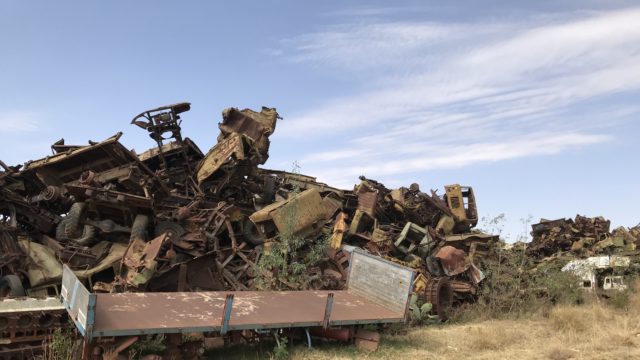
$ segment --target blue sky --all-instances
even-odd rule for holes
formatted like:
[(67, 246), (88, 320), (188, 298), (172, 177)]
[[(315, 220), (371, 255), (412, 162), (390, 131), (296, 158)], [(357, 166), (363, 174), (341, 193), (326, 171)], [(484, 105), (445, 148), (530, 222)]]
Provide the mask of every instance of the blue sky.
[(524, 232), (520, 219), (572, 217), (577, 213), (610, 217), (615, 225), (633, 226), (640, 221), (640, 199), (637, 138), (640, 133), (640, 5), (631, 1), (449, 1), (372, 1), (272, 2), (62, 1), (58, 2), (2, 0), (0, 8), (0, 159), (12, 165), (47, 154), (51, 143), (64, 136), (68, 143), (84, 143), (124, 131), (123, 144), (140, 152), (154, 145), (144, 132), (128, 124), (132, 117), (145, 109), (180, 101), (192, 101), (192, 110), (183, 116), (183, 133), (196, 141), (205, 152), (215, 141), (222, 108), (274, 106), (284, 118), (272, 138), (271, 157), (266, 167), (288, 170), (296, 160), (303, 171), (333, 185), (350, 188), (361, 174), (382, 181), (390, 187), (419, 183), (423, 189), (440, 189), (449, 182), (474, 186), (481, 216), (507, 215), (504, 232), (514, 239)]

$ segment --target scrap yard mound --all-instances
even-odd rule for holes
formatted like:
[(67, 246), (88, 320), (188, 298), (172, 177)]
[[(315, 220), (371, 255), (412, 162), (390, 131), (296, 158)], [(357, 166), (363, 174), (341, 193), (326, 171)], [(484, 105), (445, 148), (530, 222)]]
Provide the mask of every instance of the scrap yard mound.
[[(446, 310), (455, 302), (471, 299), (484, 275), (473, 263), (488, 255), (497, 237), (473, 229), (478, 220), (473, 189), (457, 185), (446, 186), (444, 195), (422, 192), (417, 184), (392, 190), (364, 176), (352, 190), (337, 189), (303, 174), (260, 168), (268, 160), (269, 140), (280, 117), (275, 109), (263, 107), (260, 111), (230, 108), (223, 111), (217, 143), (206, 153), (181, 133), (181, 114), (190, 109), (190, 103), (181, 103), (148, 110), (136, 116), (131, 123), (147, 131), (157, 146), (139, 154), (119, 142), (122, 133), (87, 145), (67, 145), (63, 138), (51, 146), (53, 154), (15, 167), (0, 163), (4, 169), (0, 174), (0, 237), (2, 278), (0, 284), (3, 297), (42, 297), (59, 295), (64, 263), (95, 293), (249, 290), (339, 290), (345, 287), (350, 252), (356, 247), (414, 269), (418, 272), (413, 285), (423, 301), (434, 304), (432, 312), (446, 318)], [(0, 324), (10, 344), (39, 342), (63, 322), (63, 312), (55, 312), (51, 321), (41, 322), (8, 314)]]
[[(16, 302), (60, 296), (64, 264), (94, 293), (237, 291), (288, 290), (345, 290), (351, 252), (356, 248), (414, 270), (413, 291), (421, 303), (432, 303), (431, 314), (445, 320), (452, 305), (474, 301), (485, 277), (482, 265), (502, 248), (499, 237), (477, 230), (478, 214), (473, 188), (456, 184), (444, 186), (442, 194), (432, 190), (425, 193), (417, 183), (391, 190), (375, 180), (361, 176), (353, 189), (338, 189), (304, 174), (262, 168), (269, 156), (270, 138), (280, 117), (275, 109), (264, 107), (259, 111), (231, 108), (223, 111), (216, 144), (206, 153), (181, 132), (181, 115), (190, 109), (190, 103), (180, 103), (149, 110), (134, 117), (131, 123), (147, 132), (156, 145), (140, 154), (118, 142), (122, 133), (85, 145), (67, 145), (63, 138), (51, 146), (52, 154), (14, 167), (0, 162), (0, 243), (0, 310), (0, 332), (2, 336), (0, 355), (36, 351), (54, 330), (66, 325), (64, 308), (32, 311), (20, 310)], [(533, 241), (525, 247), (527, 256), (537, 260), (567, 254), (577, 259), (601, 254), (634, 253), (640, 239), (640, 227), (610, 231), (608, 220), (578, 216), (575, 220), (544, 220), (533, 226)]]
[(576, 215), (575, 220), (569, 219), (548, 220), (543, 219), (537, 224), (532, 225), (532, 242), (527, 248), (527, 253), (529, 257), (538, 258), (552, 256), (559, 253), (568, 253), (578, 256), (592, 256), (600, 254), (625, 253), (633, 254), (640, 243), (640, 224), (632, 228), (619, 227), (611, 231), (611, 221), (600, 216), (592, 218)]

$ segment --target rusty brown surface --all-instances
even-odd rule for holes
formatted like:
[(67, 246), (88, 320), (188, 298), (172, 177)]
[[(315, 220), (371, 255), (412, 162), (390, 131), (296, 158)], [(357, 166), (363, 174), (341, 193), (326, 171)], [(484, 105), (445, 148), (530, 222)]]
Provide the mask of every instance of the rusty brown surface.
[(355, 344), (359, 349), (367, 351), (377, 351), (381, 337), (379, 333), (374, 331), (366, 330), (362, 329), (358, 329), (355, 333), (354, 338), (355, 336)]
[(640, 239), (638, 229), (639, 227), (627, 229), (621, 226), (612, 231), (610, 229), (611, 222), (603, 217), (595, 217), (591, 218), (584, 216), (576, 215), (575, 219), (566, 219), (550, 220), (542, 219), (539, 223), (533, 224), (531, 233), (532, 239), (526, 250), (529, 257), (540, 259), (561, 252), (566, 252), (585, 257), (603, 253), (634, 251)]
[(444, 271), (446, 275), (450, 276), (454, 276), (462, 273), (468, 270), (471, 265), (468, 258), (466, 253), (462, 250), (457, 249), (451, 246), (443, 246), (438, 252), (435, 256), (439, 259)]
[[(193, 293), (131, 293), (98, 295), (95, 319), (94, 334), (98, 335), (102, 332), (130, 330), (195, 328), (200, 327), (220, 328), (226, 292), (197, 292)], [(259, 328), (263, 325), (283, 324), (307, 323), (311, 326), (320, 326), (323, 320), (325, 304), (329, 291), (296, 292), (246, 291), (235, 293), (230, 320), (230, 328)], [(345, 291), (333, 291), (334, 295), (333, 307), (330, 317), (330, 323), (352, 322), (368, 320), (403, 319), (405, 313), (397, 313)]]
[(41, 299), (30, 298), (8, 299), (0, 299), (0, 359), (14, 359), (31, 358), (42, 354), (42, 343), (51, 338), (56, 330), (69, 327), (67, 312), (58, 299), (53, 297)]

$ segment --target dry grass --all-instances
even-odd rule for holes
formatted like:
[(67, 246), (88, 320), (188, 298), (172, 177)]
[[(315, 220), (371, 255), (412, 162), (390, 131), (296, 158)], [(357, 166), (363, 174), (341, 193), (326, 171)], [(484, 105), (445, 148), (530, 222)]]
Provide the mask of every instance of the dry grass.
[(292, 354), (292, 359), (351, 359), (355, 358), (386, 359), (422, 359), (426, 358), (449, 359), (469, 358), (474, 359), (548, 359), (555, 360), (578, 359), (640, 359), (640, 318), (636, 315), (618, 313), (595, 304), (573, 308), (565, 307), (554, 309), (548, 318), (533, 320), (509, 320), (487, 321), (473, 324), (423, 328), (410, 331), (406, 336), (392, 336), (384, 338), (380, 349), (373, 354), (360, 353), (351, 347), (341, 347), (320, 348), (310, 351), (297, 348)]
[[(579, 359), (640, 359), (640, 295), (634, 295), (624, 309), (618, 309), (596, 300), (580, 306), (559, 306), (554, 308), (545, 315), (533, 315), (529, 318), (513, 320), (490, 320), (473, 323), (423, 327), (410, 330), (405, 334), (384, 336), (380, 348), (374, 353), (361, 352), (352, 345), (314, 343), (313, 350), (307, 350), (302, 344), (296, 344), (289, 349), (292, 359), (324, 360), (329, 359), (421, 359), (429, 358), (444, 359), (545, 359), (556, 360)], [(268, 353), (246, 349), (225, 358), (246, 359), (258, 359), (269, 358)]]
[(553, 360), (565, 360), (573, 358), (576, 354), (573, 352), (569, 350), (561, 348), (553, 348), (548, 354), (548, 359)]

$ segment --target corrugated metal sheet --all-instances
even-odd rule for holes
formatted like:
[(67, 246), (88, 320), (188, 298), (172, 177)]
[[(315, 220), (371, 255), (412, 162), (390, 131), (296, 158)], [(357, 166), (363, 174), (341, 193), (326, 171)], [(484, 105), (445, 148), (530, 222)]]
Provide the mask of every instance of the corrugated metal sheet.
[(348, 291), (373, 301), (393, 311), (403, 313), (405, 312), (406, 306), (411, 289), (414, 274), (413, 270), (368, 254), (356, 249), (352, 254), (348, 284)]

